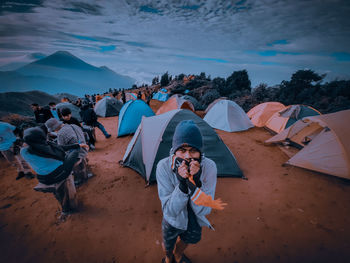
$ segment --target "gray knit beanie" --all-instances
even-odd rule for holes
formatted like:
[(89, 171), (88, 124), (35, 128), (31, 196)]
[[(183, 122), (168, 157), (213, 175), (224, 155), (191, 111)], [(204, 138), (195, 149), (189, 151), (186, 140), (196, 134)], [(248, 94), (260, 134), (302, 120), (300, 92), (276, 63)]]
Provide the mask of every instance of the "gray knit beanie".
[(197, 125), (191, 120), (184, 120), (186, 121), (181, 121), (177, 126), (174, 133), (173, 138), (171, 152), (171, 154), (173, 154), (182, 146), (188, 146), (196, 148), (199, 152), (202, 152), (202, 148), (203, 144), (202, 139), (202, 135)]

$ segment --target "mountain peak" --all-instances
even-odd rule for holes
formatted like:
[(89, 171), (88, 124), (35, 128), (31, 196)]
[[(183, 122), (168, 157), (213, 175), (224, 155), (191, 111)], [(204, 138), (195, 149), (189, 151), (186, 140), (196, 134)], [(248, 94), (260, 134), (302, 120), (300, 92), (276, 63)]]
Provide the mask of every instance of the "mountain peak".
[(43, 58), (31, 63), (32, 64), (49, 66), (63, 68), (73, 68), (78, 69), (85, 70), (89, 69), (90, 70), (96, 69), (93, 66), (85, 62), (67, 51), (58, 51), (54, 53), (44, 58)]

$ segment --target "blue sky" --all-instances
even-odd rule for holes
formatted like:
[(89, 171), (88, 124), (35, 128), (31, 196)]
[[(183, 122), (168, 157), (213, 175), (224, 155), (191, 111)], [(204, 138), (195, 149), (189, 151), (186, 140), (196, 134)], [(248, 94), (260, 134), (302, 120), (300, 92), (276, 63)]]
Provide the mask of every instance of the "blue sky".
[(68, 51), (94, 66), (107, 66), (117, 72), (134, 78), (140, 83), (149, 83), (154, 76), (162, 74), (167, 71), (173, 75), (205, 72), (213, 77), (228, 77), (233, 71), (247, 69), (253, 87), (261, 83), (272, 85), (278, 84), (283, 80), (288, 80), (295, 71), (301, 69), (311, 69), (321, 74), (327, 73), (327, 80), (350, 78), (350, 8), (350, 1), (342, 0), (288, 0), (284, 1), (268, 0), (261, 1), (243, 0), (180, 0), (176, 1), (104, 0), (95, 1), (89, 0), (74, 1), (64, 0), (3, 0), (0, 5), (0, 67), (8, 64), (29, 62), (60, 50)]

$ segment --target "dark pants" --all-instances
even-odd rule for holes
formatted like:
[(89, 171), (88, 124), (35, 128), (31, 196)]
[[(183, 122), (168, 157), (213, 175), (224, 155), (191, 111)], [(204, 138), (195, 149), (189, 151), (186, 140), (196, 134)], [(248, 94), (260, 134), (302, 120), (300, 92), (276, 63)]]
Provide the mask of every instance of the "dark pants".
[(108, 132), (107, 132), (102, 124), (98, 122), (96, 122), (96, 127), (98, 127), (103, 133), (105, 137), (109, 136)]
[(80, 150), (79, 148), (68, 153), (62, 165), (55, 169), (54, 171), (47, 175), (37, 175), (38, 180), (42, 183), (48, 185), (60, 182), (68, 177), (72, 171), (74, 165), (79, 159), (78, 157)]
[(201, 239), (201, 233), (202, 229), (200, 225), (199, 225), (197, 221), (196, 216), (193, 211), (189, 203), (187, 207), (188, 213), (188, 223), (187, 230), (183, 230), (176, 228), (171, 225), (163, 218), (162, 223), (162, 227), (163, 241), (165, 248), (166, 252), (172, 252), (174, 248), (176, 241), (178, 237), (186, 244), (194, 244), (198, 243)]

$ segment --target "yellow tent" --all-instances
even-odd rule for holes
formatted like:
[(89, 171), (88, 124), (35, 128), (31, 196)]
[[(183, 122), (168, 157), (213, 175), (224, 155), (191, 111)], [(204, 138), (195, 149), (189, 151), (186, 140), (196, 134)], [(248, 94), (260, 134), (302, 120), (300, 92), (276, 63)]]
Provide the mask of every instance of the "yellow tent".
[(328, 174), (348, 179), (350, 179), (350, 110), (346, 110), (339, 112), (328, 114), (303, 118), (287, 129), (266, 141), (266, 143), (275, 143), (288, 141), (303, 148), (286, 163), (288, 164)]
[(263, 127), (269, 119), (273, 114), (286, 108), (287, 107), (278, 102), (266, 102), (258, 105), (252, 108), (247, 114), (248, 116), (251, 120), (254, 125), (258, 127)]

